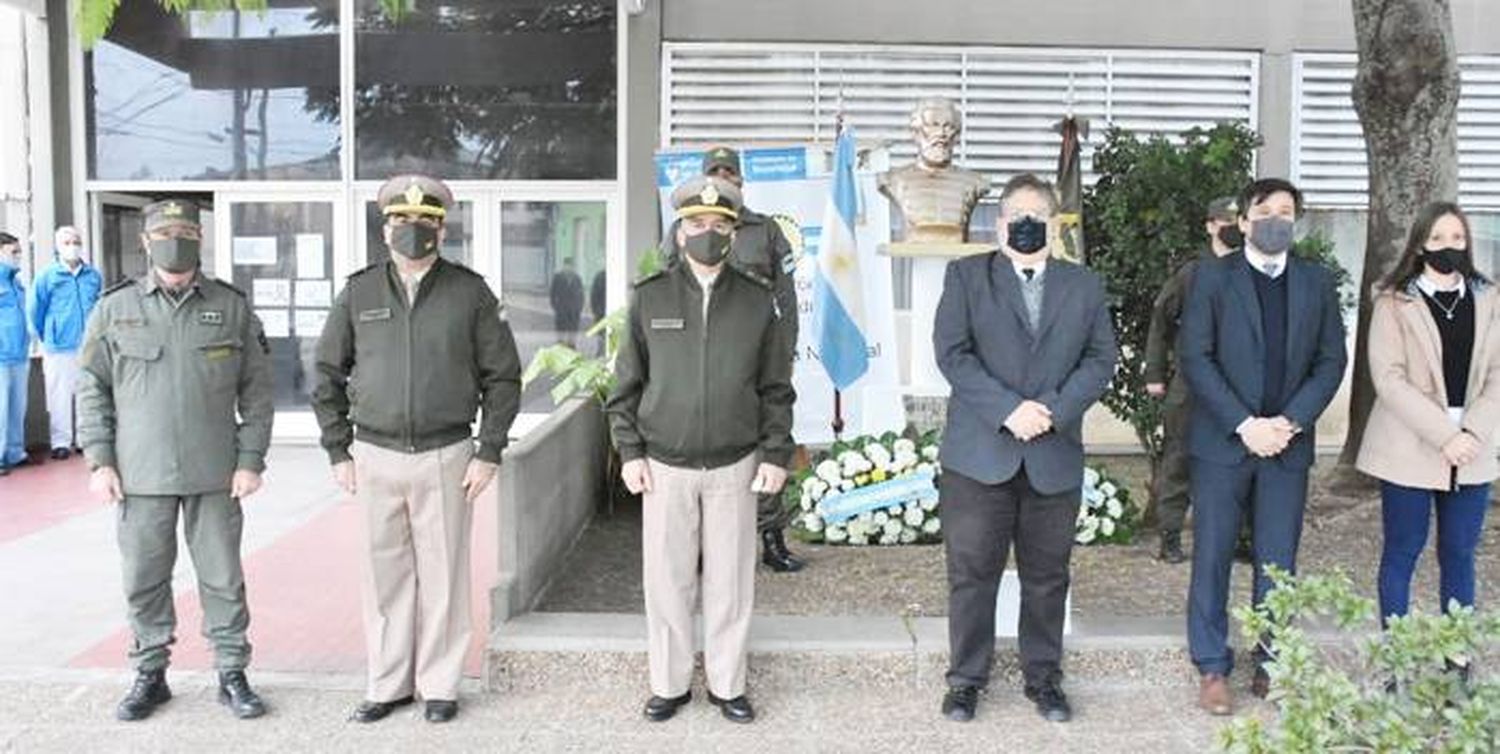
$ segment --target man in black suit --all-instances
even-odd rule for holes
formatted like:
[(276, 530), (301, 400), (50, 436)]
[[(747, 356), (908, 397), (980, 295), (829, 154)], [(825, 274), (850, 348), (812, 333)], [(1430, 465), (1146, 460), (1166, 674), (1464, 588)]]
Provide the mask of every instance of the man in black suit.
[[(1194, 547), (1188, 611), (1190, 654), (1200, 673), (1200, 707), (1214, 715), (1231, 714), (1234, 700), (1226, 680), (1234, 664), (1228, 641), (1227, 605), (1232, 561), (1242, 513), (1249, 512), (1255, 561), (1254, 604), (1261, 604), (1271, 586), (1264, 570), (1269, 564), (1294, 571), (1315, 444), (1314, 424), (1340, 387), (1347, 360), (1344, 329), (1334, 277), (1326, 268), (1288, 254), (1302, 206), (1301, 192), (1284, 179), (1261, 179), (1249, 185), (1241, 194), (1239, 226), (1246, 240), (1244, 250), (1199, 264), (1181, 323), (1177, 353), (1194, 402), (1189, 427), (1191, 494), (1194, 504)], [(1258, 667), (1251, 690), (1264, 698), (1269, 686), (1269, 677)]]
[(1062, 633), (1083, 470), (1082, 424), (1085, 411), (1103, 394), (1116, 366), (1117, 350), (1103, 283), (1096, 273), (1049, 256), (1056, 229), (1057, 198), (1051, 186), (1032, 175), (1020, 175), (1008, 182), (1001, 193), (1000, 250), (950, 262), (935, 319), (934, 348), (938, 365), (952, 388), (941, 452), (941, 490), (950, 596), (949, 626), (951, 658), (943, 714), (956, 721), (972, 720), (980, 690), (987, 685), (994, 654), (996, 595), (1012, 542), (1021, 583), (1019, 644), (1026, 694), (1046, 719), (1061, 722), (1072, 716), (1060, 686)]

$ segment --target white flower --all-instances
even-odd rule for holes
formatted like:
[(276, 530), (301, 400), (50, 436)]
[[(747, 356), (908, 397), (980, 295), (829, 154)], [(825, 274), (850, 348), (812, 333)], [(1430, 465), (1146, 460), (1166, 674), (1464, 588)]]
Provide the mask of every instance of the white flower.
[(1076, 543), (1086, 545), (1092, 543), (1096, 537), (1095, 531), (1090, 529), (1086, 529), (1078, 532), (1075, 538)]
[(877, 466), (883, 466), (889, 463), (891, 459), (891, 453), (884, 446), (876, 444), (871, 444), (864, 447), (864, 453), (867, 459)]
[(800, 508), (805, 512), (812, 510), (815, 502), (811, 497), (810, 494), (804, 493), (800, 501)]
[(873, 517), (873, 524), (878, 527), (882, 527), (886, 525), (886, 523), (890, 521), (890, 515), (884, 511), (877, 511)]
[(1091, 506), (1097, 506), (1103, 503), (1105, 499), (1105, 497), (1099, 489), (1095, 488), (1096, 489), (1090, 489), (1085, 492), (1085, 498)]
[(1088, 506), (1080, 506), (1078, 514), (1075, 521), (1075, 526), (1080, 526), (1094, 517), (1090, 512)]
[(909, 506), (903, 516), (903, 522), (912, 527), (921, 526), (926, 516), (921, 506)]
[(886, 522), (883, 527), (883, 531), (884, 535), (893, 538), (898, 537), (904, 527), (903, 522), (898, 519), (893, 519)]
[(1106, 511), (1109, 517), (1114, 519), (1118, 519), (1122, 517), (1124, 511), (1121, 502), (1116, 498), (1111, 498), (1106, 505)]
[(810, 532), (816, 533), (824, 530), (825, 526), (823, 518), (815, 513), (809, 513), (803, 517), (803, 524), (805, 529)]
[(941, 520), (937, 517), (933, 517), (926, 520), (922, 526), (922, 530), (929, 535), (936, 535), (941, 529)]
[(888, 507), (886, 511), (889, 515), (894, 517), (903, 515), (904, 509), (902, 505), (899, 504)]
[(849, 535), (845, 527), (838, 524), (832, 524), (827, 526), (824, 536), (827, 541), (833, 543), (837, 543), (846, 541)]
[(1105, 518), (1100, 521), (1099, 530), (1104, 537), (1109, 537), (1113, 535), (1115, 531), (1115, 523), (1113, 519)]
[(908, 453), (915, 454), (916, 450), (916, 446), (915, 442), (907, 438), (899, 438), (893, 442), (892, 448), (894, 453), (899, 454)]
[(922, 449), (921, 453), (923, 458), (929, 461), (933, 461), (937, 460), (939, 452), (938, 446), (934, 445), (928, 445)]
[(863, 534), (856, 536), (854, 534), (850, 534), (848, 541), (849, 545), (860, 546), (864, 546), (868, 544), (868, 536)]
[(1115, 496), (1119, 489), (1111, 482), (1106, 481), (1099, 487), (1099, 491), (1106, 497), (1111, 497)]
[(939, 503), (939, 499), (935, 496), (924, 498), (921, 503), (921, 508), (926, 511), (930, 511), (935, 510)]
[(874, 512), (866, 511), (857, 515), (857, 520), (862, 523), (868, 525), (874, 522)]
[(815, 470), (815, 475), (827, 485), (837, 485), (841, 480), (839, 463), (830, 459), (822, 461), (818, 464)]
[(1100, 480), (1100, 475), (1098, 471), (1092, 468), (1086, 467), (1084, 473), (1084, 485), (1087, 487), (1093, 487), (1098, 485)]
[(887, 532), (878, 539), (880, 545), (888, 546), (897, 544), (899, 540), (899, 533), (893, 534)]
[(871, 525), (867, 522), (857, 519), (847, 521), (846, 526), (850, 538), (867, 536), (871, 529)]
[(854, 481), (851, 479), (844, 479), (838, 483), (839, 490), (846, 492), (854, 489), (855, 485)]
[(935, 469), (932, 463), (923, 462), (918, 464), (916, 468), (917, 472), (923, 474), (930, 474), (935, 472)]
[(891, 466), (892, 470), (902, 471), (909, 469), (915, 466), (919, 463), (920, 459), (918, 455), (914, 453), (904, 453), (898, 451), (894, 456)]
[(899, 540), (900, 544), (913, 544), (919, 537), (919, 533), (917, 529), (910, 527), (905, 527), (900, 535)]

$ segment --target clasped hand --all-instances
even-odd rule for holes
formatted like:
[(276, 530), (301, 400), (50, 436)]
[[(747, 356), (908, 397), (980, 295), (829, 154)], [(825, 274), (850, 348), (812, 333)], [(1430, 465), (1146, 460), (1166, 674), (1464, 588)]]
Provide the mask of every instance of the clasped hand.
[(1239, 432), (1242, 442), (1251, 453), (1259, 457), (1266, 458), (1277, 456), (1287, 448), (1300, 430), (1285, 416), (1254, 418), (1245, 423)]
[(1053, 427), (1051, 410), (1037, 401), (1025, 400), (1017, 407), (1004, 422), (1003, 427), (1022, 442), (1028, 442), (1050, 431)]

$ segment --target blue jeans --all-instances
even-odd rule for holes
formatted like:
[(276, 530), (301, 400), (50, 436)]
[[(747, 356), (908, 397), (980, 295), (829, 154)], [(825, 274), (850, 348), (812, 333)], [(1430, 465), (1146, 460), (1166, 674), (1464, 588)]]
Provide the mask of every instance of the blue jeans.
[(1452, 599), (1465, 606), (1473, 606), (1475, 590), (1475, 551), (1482, 535), (1484, 518), (1489, 502), (1490, 484), (1461, 485), (1457, 491), (1437, 491), (1407, 487), (1383, 481), (1381, 485), (1384, 543), (1378, 578), (1379, 599), (1383, 625), (1387, 616), (1405, 616), (1409, 609), (1411, 579), (1419, 558), (1426, 546), (1432, 510), (1435, 506), (1438, 525), (1437, 549), (1440, 571), (1441, 609), (1446, 612)]
[(0, 466), (11, 466), (25, 458), (25, 419), (27, 407), (29, 360), (14, 364), (0, 364)]

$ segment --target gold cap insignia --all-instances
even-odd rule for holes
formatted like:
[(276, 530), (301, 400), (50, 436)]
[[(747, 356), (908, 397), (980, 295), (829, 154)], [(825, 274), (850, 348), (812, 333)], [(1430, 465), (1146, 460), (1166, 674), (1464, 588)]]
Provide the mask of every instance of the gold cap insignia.
[(700, 193), (699, 198), (704, 206), (715, 206), (719, 203), (720, 195), (716, 187), (710, 184)]
[(162, 214), (168, 216), (181, 216), (183, 212), (182, 206), (178, 203), (174, 202), (169, 202), (162, 207), (161, 210)]
[(413, 182), (406, 190), (403, 195), (406, 203), (410, 205), (420, 205), (425, 197), (425, 193), (417, 183)]

